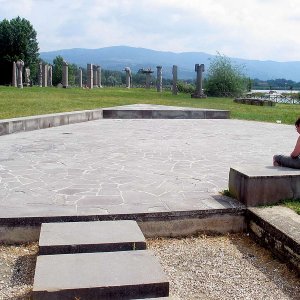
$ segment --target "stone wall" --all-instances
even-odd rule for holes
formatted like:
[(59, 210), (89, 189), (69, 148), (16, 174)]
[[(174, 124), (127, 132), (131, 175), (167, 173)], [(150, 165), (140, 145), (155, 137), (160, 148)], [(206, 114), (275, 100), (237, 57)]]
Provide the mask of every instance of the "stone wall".
[(248, 209), (246, 213), (246, 221), (249, 233), (252, 238), (259, 244), (264, 247), (268, 249), (278, 258), (289, 265), (294, 269), (300, 274), (300, 244), (293, 238), (277, 226), (275, 226), (263, 217), (256, 213), (252, 209)]

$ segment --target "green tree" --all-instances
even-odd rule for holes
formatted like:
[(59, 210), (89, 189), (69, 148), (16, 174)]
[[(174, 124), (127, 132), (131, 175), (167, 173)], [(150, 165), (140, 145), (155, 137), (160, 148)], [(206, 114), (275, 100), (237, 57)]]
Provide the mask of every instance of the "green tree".
[(53, 85), (55, 86), (60, 83), (62, 83), (62, 75), (63, 57), (61, 56), (56, 56), (53, 60), (52, 80)]
[(79, 67), (75, 64), (69, 64), (68, 67), (68, 82), (69, 80), (68, 84), (71, 86), (75, 86), (78, 82), (79, 78), (78, 80)]
[[(53, 62), (52, 81), (53, 85), (55, 86), (60, 83), (62, 83), (62, 77), (63, 61), (64, 61), (63, 57), (59, 55), (54, 58)], [(79, 78), (78, 80), (79, 67), (75, 64), (70, 64), (69, 62), (68, 67), (68, 85), (71, 86), (75, 86), (78, 82)]]
[(205, 87), (205, 92), (210, 96), (237, 96), (243, 93), (246, 89), (247, 81), (242, 71), (242, 67), (238, 65), (234, 65), (229, 58), (225, 56), (218, 54), (211, 62), (207, 73), (207, 77)]
[(25, 67), (29, 67), (31, 69), (31, 73), (33, 77), (37, 70), (37, 64), (39, 55), (38, 51), (39, 51), (38, 43), (36, 38), (37, 34), (33, 27), (29, 21), (23, 18), (18, 17), (9, 21), (5, 19), (0, 22), (0, 65), (1, 69), (0, 84), (8, 84), (11, 82), (12, 74), (12, 62), (19, 60), (24, 60)]

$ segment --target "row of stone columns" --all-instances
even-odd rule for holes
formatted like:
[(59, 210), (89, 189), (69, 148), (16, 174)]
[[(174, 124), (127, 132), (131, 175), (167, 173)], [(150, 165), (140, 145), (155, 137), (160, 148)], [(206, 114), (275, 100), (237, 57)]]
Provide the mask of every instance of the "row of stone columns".
[[(101, 82), (101, 68), (99, 65), (87, 64), (87, 87), (91, 89), (95, 87), (102, 87)], [(39, 76), (38, 78), (40, 87), (52, 86), (52, 65), (40, 63), (39, 66)], [(197, 74), (196, 85), (196, 89), (195, 93), (190, 96), (193, 98), (202, 98), (206, 97), (203, 92), (203, 80), (204, 64), (195, 64), (195, 71)], [(22, 76), (23, 72), (24, 63), (21, 59), (16, 62), (17, 63), (13, 62), (13, 72), (12, 85), (16, 87), (23, 88)], [(62, 73), (62, 84), (64, 88), (68, 88), (68, 63), (63, 60)], [(177, 85), (177, 75), (178, 69), (176, 65), (173, 65), (172, 70), (173, 79), (172, 92), (176, 96), (178, 92)], [(156, 81), (157, 92), (162, 92), (162, 66), (157, 66), (157, 83)], [(152, 69), (142, 69), (141, 72), (146, 75), (146, 88), (150, 88)], [(131, 88), (131, 83), (132, 77), (130, 68), (127, 66), (124, 70), (126, 73), (126, 88)], [(25, 71), (25, 84), (30, 86), (30, 69), (26, 68)], [(82, 70), (83, 69), (79, 68), (79, 87), (82, 87)]]
[[(101, 68), (99, 65), (87, 64), (87, 87), (91, 89), (95, 87), (102, 87), (101, 80)], [(82, 86), (82, 68), (81, 70), (81, 81), (78, 86)]]

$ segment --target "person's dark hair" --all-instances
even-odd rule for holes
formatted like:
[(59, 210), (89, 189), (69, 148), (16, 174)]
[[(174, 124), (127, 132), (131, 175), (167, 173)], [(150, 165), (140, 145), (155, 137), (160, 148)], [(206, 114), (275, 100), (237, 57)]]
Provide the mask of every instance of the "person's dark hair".
[(296, 120), (295, 125), (295, 126), (299, 127), (300, 125), (300, 117)]

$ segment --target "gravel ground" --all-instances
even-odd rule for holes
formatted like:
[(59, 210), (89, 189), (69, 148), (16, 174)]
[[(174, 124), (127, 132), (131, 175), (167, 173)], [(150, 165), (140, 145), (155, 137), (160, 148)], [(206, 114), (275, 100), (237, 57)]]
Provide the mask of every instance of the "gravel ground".
[(175, 299), (203, 299), (207, 300), (224, 299), (252, 299), (250, 300), (260, 299), (269, 300), (300, 299), (300, 281), (296, 274), (290, 271), (288, 267), (272, 257), (271, 253), (253, 242), (247, 235), (239, 234), (235, 235), (208, 237), (203, 235), (196, 237), (180, 239), (153, 239), (148, 241), (148, 247), (154, 251), (170, 280), (170, 295)]
[(38, 244), (29, 244), (31, 245), (11, 246), (6, 246), (0, 245), (0, 300), (12, 299), (17, 300), (30, 299), (30, 297), (33, 281), (36, 258), (38, 250)]
[[(198, 299), (212, 300), (223, 299), (249, 299), (253, 300), (260, 299), (269, 300), (300, 299), (300, 281), (296, 274), (290, 271), (286, 265), (273, 258), (270, 252), (260, 247), (251, 240), (247, 235), (238, 234), (223, 236), (202, 236), (178, 239), (148, 239), (148, 248), (153, 250), (159, 259), (170, 281), (170, 294), (172, 300), (179, 299), (187, 300)], [(12, 299), (17, 300), (30, 299), (33, 280), (36, 257), (38, 250), (37, 244), (17, 246), (0, 246), (0, 300)]]

